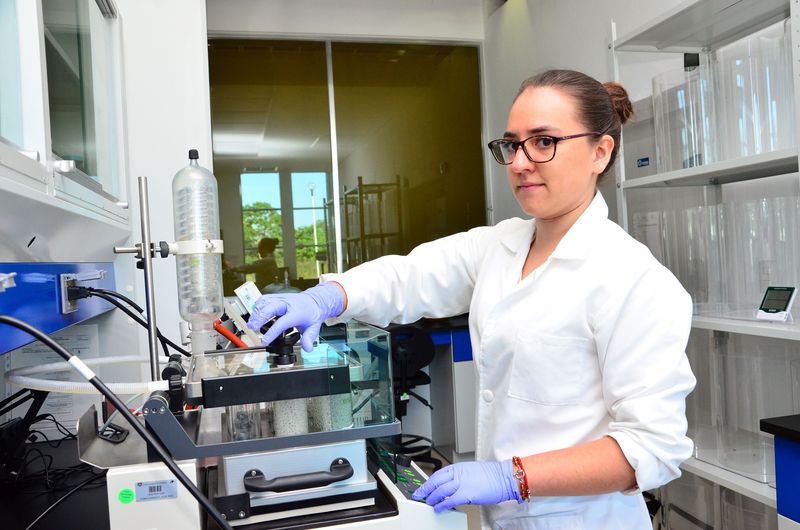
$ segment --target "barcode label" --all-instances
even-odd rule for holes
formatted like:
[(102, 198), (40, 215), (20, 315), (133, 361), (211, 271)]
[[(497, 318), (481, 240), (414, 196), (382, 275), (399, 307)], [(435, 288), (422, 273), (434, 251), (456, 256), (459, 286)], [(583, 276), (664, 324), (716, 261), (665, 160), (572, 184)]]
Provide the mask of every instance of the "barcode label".
[(168, 499), (173, 498), (177, 498), (177, 484), (176, 480), (164, 480), (160, 481), (138, 482), (135, 488), (135, 496), (137, 502)]

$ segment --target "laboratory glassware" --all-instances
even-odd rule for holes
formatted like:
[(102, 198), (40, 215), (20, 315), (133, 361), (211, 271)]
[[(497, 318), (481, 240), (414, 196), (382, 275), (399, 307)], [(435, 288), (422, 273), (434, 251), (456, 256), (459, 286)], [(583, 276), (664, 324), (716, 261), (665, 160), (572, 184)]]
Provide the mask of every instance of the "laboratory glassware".
[[(192, 354), (198, 354), (215, 348), (215, 334), (212, 323), (223, 313), (222, 273), (221, 260), (219, 253), (202, 251), (194, 253), (180, 253), (176, 256), (179, 306), (181, 317), (191, 325)], [(177, 172), (172, 182), (175, 237), (176, 243), (193, 242), (201, 246), (220, 240), (219, 224), (217, 183), (213, 173), (199, 165), (197, 150), (191, 149), (189, 153), (190, 164)]]
[(688, 168), (710, 163), (717, 160), (716, 143), (716, 122), (713, 98), (713, 81), (710, 68), (705, 64), (689, 69), (671, 70), (653, 77), (653, 107), (656, 147), (656, 160), (659, 173)]
[(719, 49), (712, 54), (719, 105), (717, 116), (720, 122), (721, 158), (729, 159), (792, 148), (795, 144), (794, 112), (789, 21), (787, 19)]
[(760, 482), (769, 483), (775, 480), (773, 437), (760, 431), (760, 419), (794, 414), (798, 411), (796, 407), (798, 389), (796, 373), (800, 351), (794, 342), (771, 338), (715, 332), (714, 371), (719, 377), (714, 406), (716, 412), (717, 456), (720, 465), (740, 474)]
[(686, 398), (686, 413), (688, 424), (687, 436), (694, 442), (694, 456), (703, 461), (716, 462), (716, 437), (715, 418), (712, 395), (715, 382), (713, 378), (711, 349), (713, 344), (711, 331), (695, 328), (691, 332), (687, 346), (686, 353), (692, 370), (697, 380), (695, 388)]
[(684, 472), (681, 476), (663, 487), (661, 491), (661, 500), (666, 519), (667, 528), (671, 530), (697, 530), (701, 528), (717, 528), (715, 517), (715, 499), (717, 495), (713, 483), (691, 473)]
[(739, 493), (725, 488), (721, 488), (721, 511), (722, 523), (720, 528), (727, 530), (778, 530), (778, 522), (776, 509)]
[(227, 421), (230, 439), (234, 441), (243, 440), (257, 439), (262, 437), (261, 406), (259, 403), (234, 405), (226, 407)]

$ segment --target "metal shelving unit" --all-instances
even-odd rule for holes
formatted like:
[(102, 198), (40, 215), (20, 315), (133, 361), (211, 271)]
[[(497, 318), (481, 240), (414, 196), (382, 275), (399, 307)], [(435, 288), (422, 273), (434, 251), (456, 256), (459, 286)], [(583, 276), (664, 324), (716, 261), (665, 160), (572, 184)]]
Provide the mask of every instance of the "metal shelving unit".
[(798, 153), (796, 149), (790, 149), (760, 154), (750, 157), (726, 160), (705, 165), (623, 181), (622, 185), (624, 189), (670, 186), (696, 186), (717, 185), (756, 179), (791, 173), (798, 171)]
[[(394, 182), (365, 184), (362, 176), (358, 177), (356, 186), (350, 189), (345, 189), (342, 196), (343, 234), (343, 244), (344, 260), (348, 269), (372, 259), (387, 254), (400, 252), (402, 244), (402, 226), (400, 196), (400, 176), (397, 175)], [(393, 224), (394, 230), (387, 229), (389, 222)], [(389, 194), (396, 194), (393, 200)]]
[(695, 315), (692, 322), (694, 328), (757, 336), (800, 341), (800, 324), (796, 323), (783, 323), (716, 317)]
[[(800, 108), (800, 48), (796, 43), (800, 42), (800, 0), (687, 0), (627, 35), (615, 38), (610, 47), (615, 74), (619, 71), (616, 52), (656, 52), (707, 53), (787, 18), (791, 17), (792, 49), (796, 132), (796, 137), (800, 140), (800, 119), (797, 115)], [(624, 147), (620, 153), (621, 161), (617, 169), (617, 193), (619, 221), (627, 230), (628, 216), (628, 191), (638, 189), (658, 189), (712, 186), (718, 191), (721, 185), (794, 173), (798, 173), (798, 149), (796, 148), (722, 161), (680, 170), (625, 180)], [(709, 462), (691, 458), (682, 464), (682, 469), (771, 507), (776, 507), (776, 490), (769, 485), (751, 479)], [(800, 341), (800, 323), (775, 323), (735, 318), (695, 315), (692, 322), (693, 328), (796, 341)], [(709, 195), (718, 196), (713, 190)], [(612, 25), (612, 37), (616, 35)]]
[(790, 16), (789, 2), (785, 0), (687, 0), (632, 32), (616, 40), (613, 47), (618, 51), (698, 52), (704, 50), (718, 48)]
[(776, 507), (776, 489), (767, 484), (761, 483), (707, 462), (701, 461), (694, 458), (690, 458), (680, 466), (682, 469), (729, 489), (746, 496), (771, 507)]

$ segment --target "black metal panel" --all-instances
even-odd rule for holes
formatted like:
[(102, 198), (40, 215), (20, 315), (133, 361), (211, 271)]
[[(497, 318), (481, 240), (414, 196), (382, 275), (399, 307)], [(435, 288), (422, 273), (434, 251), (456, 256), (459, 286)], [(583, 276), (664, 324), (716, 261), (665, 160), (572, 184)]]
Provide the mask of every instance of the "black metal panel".
[(280, 437), (243, 440), (197, 445), (197, 437), (199, 430), (201, 410), (185, 412), (179, 419), (170, 413), (168, 403), (161, 394), (154, 392), (145, 404), (143, 410), (146, 426), (165, 446), (174, 459), (178, 460), (225, 456), (235, 454), (266, 451), (283, 448), (324, 444), (360, 439), (398, 435), (401, 431), (400, 422), (396, 421), (353, 428)]
[(350, 393), (349, 366), (337, 366), (335, 367), (305, 368), (301, 370), (276, 371), (258, 374), (249, 374), (217, 377), (202, 380), (203, 398), (203, 405), (209, 408), (251, 403), (276, 401), (309, 397)]
[(760, 429), (765, 432), (797, 442), (800, 442), (800, 415), (791, 415), (787, 416), (769, 418), (760, 420)]

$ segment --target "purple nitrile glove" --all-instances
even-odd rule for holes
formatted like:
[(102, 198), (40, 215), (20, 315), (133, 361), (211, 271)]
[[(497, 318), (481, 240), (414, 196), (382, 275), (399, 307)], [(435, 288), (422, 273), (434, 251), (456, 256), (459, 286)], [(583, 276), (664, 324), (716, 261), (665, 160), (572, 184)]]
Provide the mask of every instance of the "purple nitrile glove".
[(495, 504), (510, 500), (522, 501), (517, 481), (513, 475), (512, 459), (499, 462), (487, 461), (463, 462), (450, 465), (436, 472), (419, 488), (413, 493), (412, 498), (417, 501), (425, 499), (427, 504), (433, 506), (437, 513), (463, 504)]
[(262, 345), (268, 345), (287, 329), (296, 327), (301, 334), (301, 344), (303, 349), (308, 352), (312, 351), (314, 341), (318, 338), (321, 325), (326, 319), (338, 316), (343, 311), (344, 299), (344, 293), (338, 285), (331, 283), (323, 283), (299, 293), (286, 293), (265, 295), (260, 297), (255, 304), (247, 324), (249, 328), (257, 331), (268, 321), (274, 317), (280, 317), (261, 338)]

